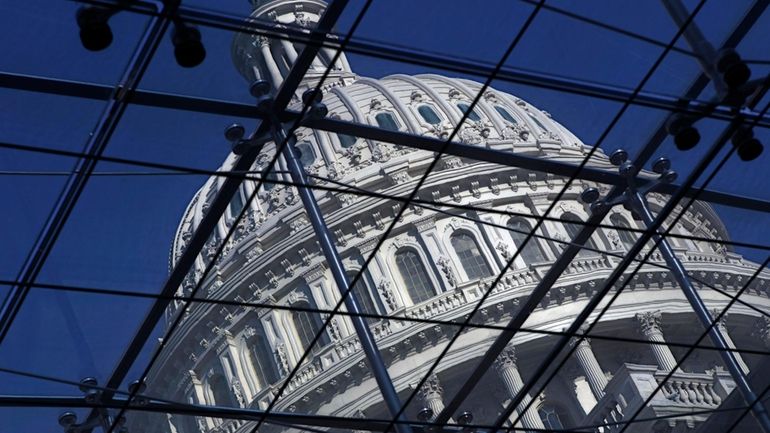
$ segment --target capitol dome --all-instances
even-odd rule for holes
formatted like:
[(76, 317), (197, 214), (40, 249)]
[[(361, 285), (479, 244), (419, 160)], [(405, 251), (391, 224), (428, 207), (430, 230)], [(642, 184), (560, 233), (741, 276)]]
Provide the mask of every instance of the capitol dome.
[[(606, 187), (579, 181), (570, 186), (537, 234), (518, 255), (477, 314), (472, 328), (465, 330), (421, 390), (414, 388), (457, 329), (456, 323), (465, 318), (518, 249), (527, 233), (565, 185), (565, 179), (551, 174), (444, 155), (420, 190), (421, 203), (411, 206), (379, 249), (374, 248), (402, 204), (380, 196), (406, 197), (435, 157), (430, 152), (302, 127), (295, 133), (302, 163), (316, 186), (355, 188), (348, 193), (317, 189), (315, 193), (348, 273), (358, 273), (369, 254), (376, 254), (354, 289), (398, 393), (405, 400), (413, 392), (419, 393), (404, 413), (412, 420), (426, 407), (438, 414), (506, 323), (591, 214), (578, 197), (587, 186)], [(266, 409), (306, 349), (312, 352), (274, 406), (274, 411), (388, 419), (388, 414), (348, 315), (335, 315), (317, 346), (307, 346), (327, 315), (340, 298), (295, 188), (288, 185), (285, 161), (281, 158), (263, 186), (246, 179), (178, 293), (188, 296), (206, 266), (215, 259), (215, 270), (203, 283), (200, 297), (263, 305), (258, 307), (194, 303), (148, 378), (148, 394), (196, 404)], [(647, 397), (649, 384), (673, 369), (681, 347), (664, 343), (693, 341), (692, 310), (656, 252), (593, 329), (594, 340), (583, 339), (566, 369), (540, 394), (526, 397), (537, 400), (517, 421), (520, 428), (551, 429), (600, 424)], [(636, 239), (636, 233), (624, 229), (642, 228), (629, 211), (617, 206), (562, 275), (495, 365), (463, 407), (480, 422), (491, 423), (547, 351), (556, 334), (567, 328)], [(432, 74), (387, 76), (379, 79), (356, 76), (344, 56), (338, 59), (322, 89), (329, 117), (421, 135), (447, 139), (482, 87), (478, 82)], [(455, 138), (458, 142), (579, 164), (589, 149), (548, 113), (515, 96), (488, 87)], [(755, 271), (757, 266), (717, 241), (730, 238), (712, 207), (697, 201), (677, 224), (671, 243), (691, 274), (730, 293), (736, 291)], [(717, 407), (735, 387), (714, 353), (705, 351), (686, 363), (649, 410), (655, 417)], [(240, 33), (233, 43), (234, 64), (247, 80), (264, 79), (278, 87), (301, 47), (289, 42)], [(254, 423), (238, 420), (171, 416), (163, 420), (148, 418), (133, 420), (145, 431), (189, 433), (249, 432)], [(274, 19), (277, 25), (316, 23), (325, 5), (321, 0), (277, 0), (257, 3), (253, 17)], [(196, 194), (184, 214), (171, 248), (171, 266), (176, 262), (223, 179), (212, 176)], [(723, 329), (742, 347), (756, 347), (757, 312), (735, 305)], [(770, 273), (762, 272), (744, 297), (760, 308), (767, 308)], [(708, 415), (694, 415), (628, 429), (698, 428)], [(333, 57), (322, 50), (298, 92), (315, 85)], [(219, 257), (214, 253), (244, 206), (250, 209)], [(711, 309), (726, 305), (726, 297), (709, 289), (700, 293)], [(274, 154), (273, 144), (267, 145), (252, 169), (262, 170)], [(596, 167), (613, 167), (601, 150), (589, 162)], [(664, 195), (650, 194), (653, 210), (666, 204)], [(239, 157), (230, 154), (220, 170), (228, 170)], [(166, 312), (172, 318), (183, 303), (177, 301)], [(624, 337), (637, 342), (623, 342), (601, 337)], [(743, 366), (750, 372), (753, 360), (745, 358)], [(265, 424), (264, 431), (288, 429)]]

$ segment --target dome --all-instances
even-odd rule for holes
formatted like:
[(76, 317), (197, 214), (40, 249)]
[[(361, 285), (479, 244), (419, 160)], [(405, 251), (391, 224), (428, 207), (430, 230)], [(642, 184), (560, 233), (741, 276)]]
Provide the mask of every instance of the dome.
[[(544, 277), (591, 211), (578, 197), (587, 186), (606, 187), (581, 181), (571, 184), (531, 242), (522, 247), (522, 239), (565, 186), (564, 178), (531, 170), (445, 155), (419, 190), (424, 204), (410, 206), (388, 238), (374, 250), (401, 204), (381, 197), (406, 197), (434, 158), (431, 152), (317, 130), (298, 129), (295, 136), (305, 169), (317, 187), (351, 186), (364, 193), (316, 189), (315, 194), (348, 273), (357, 274), (370, 254), (374, 255), (355, 290), (399, 395), (420, 394), (405, 411), (412, 420), (425, 406), (438, 413), (496, 336)], [(245, 180), (178, 293), (187, 297), (210, 260), (217, 260), (199, 295), (214, 300), (236, 301), (241, 304), (193, 303), (147, 379), (151, 394), (199, 404), (354, 417), (389, 418), (348, 315), (334, 315), (316, 347), (308, 348), (309, 341), (340, 297), (294, 187), (269, 180), (284, 180), (285, 163), (280, 157), (267, 183)], [(595, 328), (605, 339), (582, 340), (569, 369), (542, 394), (527, 397), (540, 402), (522, 416), (519, 427), (538, 429), (590, 425), (611, 420), (622, 403), (638, 402), (660, 376), (672, 371), (675, 357), (667, 342), (692, 340), (692, 311), (658, 252), (652, 254)], [(560, 331), (568, 327), (637, 239), (632, 229), (642, 229), (629, 211), (617, 206), (558, 280), (495, 365), (498, 376), (487, 373), (467, 409), (485, 420), (494, 419), (503, 403), (515, 396), (515, 385), (538, 364)], [(446, 139), (483, 86), (470, 80), (432, 74), (387, 76), (378, 79), (356, 76), (343, 58), (322, 93), (331, 118)], [(587, 153), (584, 143), (545, 112), (515, 96), (488, 87), (454, 139), (467, 144), (579, 164)], [(670, 240), (677, 254), (700, 283), (733, 292), (755, 272), (756, 266), (718, 242), (730, 238), (710, 206), (697, 201), (683, 216)], [(711, 352), (689, 363), (654, 408), (655, 415), (713, 409), (735, 387)], [(239, 35), (233, 44), (235, 61), (245, 78), (283, 79), (276, 58), (286, 61), (291, 46), (254, 45), (252, 36)], [(253, 426), (245, 421), (174, 417), (143, 424), (144, 431), (195, 433), (249, 431)], [(215, 196), (221, 180), (212, 176), (196, 194), (184, 214), (171, 249), (172, 267)], [(319, 0), (261, 2), (253, 15), (285, 22), (300, 10), (302, 19), (316, 20), (324, 4)], [(463, 333), (422, 389), (413, 388), (456, 331), (455, 323), (470, 315), (500, 273), (501, 277), (477, 312), (475, 326)], [(732, 307), (730, 332), (739, 343), (749, 345), (758, 313), (742, 306)], [(749, 296), (753, 305), (769, 308), (770, 273), (761, 272)], [(220, 256), (213, 254), (245, 205), (250, 207)], [(260, 171), (274, 155), (274, 146), (268, 143), (252, 168)], [(702, 291), (709, 308), (727, 303), (718, 292)], [(653, 193), (648, 196), (653, 210), (664, 206), (668, 197)], [(613, 167), (600, 150), (589, 163), (597, 167)], [(220, 168), (227, 171), (238, 158), (231, 154)], [(271, 403), (282, 383), (287, 387), (276, 404)], [(708, 415), (693, 415), (687, 425), (703, 421)], [(288, 376), (308, 349), (311, 355)], [(175, 303), (167, 311), (170, 318), (181, 305)], [(320, 56), (319, 67), (328, 64), (329, 56)], [(613, 341), (615, 335), (637, 343)], [(311, 75), (303, 85), (307, 87), (317, 78)], [(245, 200), (256, 191), (255, 202)], [(512, 267), (505, 265), (516, 254)]]
[[(326, 91), (323, 100), (329, 110), (329, 117), (395, 129), (412, 134), (446, 138), (461, 118), (464, 109), (481, 89), (481, 84), (468, 80), (427, 74), (418, 76), (394, 75), (378, 79), (359, 77), (350, 84), (335, 86)], [(456, 141), (494, 149), (575, 161), (586, 153), (585, 147), (578, 138), (544, 112), (515, 96), (489, 88), (474, 109), (457, 136)], [(301, 128), (296, 134), (307, 172), (311, 175), (345, 183), (366, 184), (380, 181), (384, 176), (394, 182), (405, 180), (425, 167), (432, 157), (431, 153), (363, 139)], [(179, 227), (172, 250), (172, 267), (222, 181), (212, 177), (194, 197)], [(260, 220), (269, 219), (273, 207), (270, 202), (282, 202), (279, 197), (282, 187), (277, 187), (259, 196)], [(260, 171), (269, 160), (274, 146), (271, 142), (252, 169)], [(461, 162), (459, 158), (447, 157), (442, 165), (445, 169)], [(230, 155), (219, 170), (228, 170), (235, 160), (235, 155)], [(279, 170), (285, 170), (285, 163), (281, 157), (278, 164)], [(299, 101), (289, 108), (300, 109)], [(253, 182), (246, 182), (246, 188), (255, 186)]]

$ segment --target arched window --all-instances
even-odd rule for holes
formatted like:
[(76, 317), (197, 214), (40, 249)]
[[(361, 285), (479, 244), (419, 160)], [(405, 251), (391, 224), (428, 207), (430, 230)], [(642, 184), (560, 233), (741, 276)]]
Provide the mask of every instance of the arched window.
[[(294, 311), (292, 317), (295, 329), (299, 337), (300, 342), (304, 350), (311, 350), (312, 353), (316, 353), (324, 346), (329, 343), (327, 334), (324, 332), (319, 340), (311, 347), (311, 343), (322, 326), (322, 322), (318, 314), (307, 311)], [(305, 302), (295, 304), (295, 306), (303, 308), (312, 308), (309, 303)]]
[(395, 131), (399, 131), (398, 125), (393, 114), (388, 112), (381, 112), (376, 115), (375, 119), (379, 127), (388, 130)]
[[(576, 224), (583, 221), (577, 216), (571, 213), (566, 213), (562, 215), (562, 220), (564, 220), (564, 226), (569, 238), (570, 243), (575, 239), (582, 229), (583, 225)], [(585, 256), (596, 255), (598, 249), (593, 239), (590, 236), (584, 244), (584, 248), (582, 248), (578, 254), (580, 256)], [(571, 223), (568, 221), (573, 221), (576, 223)]]
[[(516, 248), (521, 248), (528, 233), (532, 231), (532, 227), (528, 222), (522, 218), (514, 218), (509, 221), (507, 225), (510, 230), (510, 235)], [(520, 254), (525, 263), (529, 264), (545, 262), (547, 260), (541, 246), (538, 238), (532, 237), (526, 244)]]
[(549, 405), (545, 405), (538, 409), (538, 412), (542, 421), (544, 425), (547, 430), (560, 430), (564, 429), (562, 421), (555, 407)]
[(261, 388), (263, 389), (277, 381), (279, 376), (272, 352), (268, 343), (264, 336), (258, 334), (248, 340), (249, 352), (253, 366), (258, 376)]
[(508, 110), (502, 106), (496, 105), (495, 107), (496, 111), (500, 114), (503, 119), (511, 123), (516, 124), (518, 123), (516, 119), (512, 116)]
[[(467, 113), (470, 107), (468, 103), (461, 102), (456, 104), (456, 105), (460, 110), (463, 114)], [(467, 117), (471, 120), (477, 122), (481, 120), (481, 118), (478, 113), (474, 110), (471, 110)]]
[(209, 380), (209, 386), (214, 399), (214, 404), (218, 406), (225, 406), (230, 407), (235, 406), (235, 401), (226, 379), (222, 373), (214, 373)]
[(538, 127), (543, 131), (547, 131), (547, 129), (544, 125), (536, 116), (531, 113), (528, 113), (529, 116)]
[(418, 107), (418, 111), (421, 116), (427, 123), (432, 124), (440, 124), (441, 120), (437, 113), (433, 109), (430, 105), (422, 105)]
[(636, 241), (637, 237), (635, 233), (631, 231), (631, 227), (627, 220), (622, 216), (618, 214), (613, 214), (610, 218), (612, 225), (615, 226), (620, 240), (627, 250), (633, 247)]
[(491, 271), (487, 263), (482, 255), (476, 242), (469, 234), (462, 232), (451, 235), (451, 243), (460, 261), (462, 266), (470, 280), (475, 280), (486, 277), (491, 276)]
[(306, 142), (301, 142), (296, 144), (296, 149), (299, 154), (299, 160), (303, 167), (307, 167), (311, 165), (316, 159), (316, 155), (314, 150), (310, 143)]
[(343, 148), (347, 148), (351, 147), (357, 142), (358, 138), (350, 135), (344, 134), (337, 134), (337, 136), (340, 142), (340, 146)]
[(418, 255), (414, 250), (409, 249), (405, 249), (398, 252), (395, 257), (396, 264), (403, 280), (406, 285), (407, 291), (413, 303), (417, 304), (427, 300), (434, 296), (435, 293), (431, 285), (430, 279), (424, 266)]
[[(376, 315), (379, 314), (375, 302), (372, 297), (371, 293), (365, 280), (366, 276), (362, 275), (353, 287), (352, 291), (356, 298), (363, 313)], [(356, 273), (350, 273), (348, 276), (348, 281), (352, 282), (355, 277)], [(375, 318), (365, 318), (370, 323), (379, 321)]]

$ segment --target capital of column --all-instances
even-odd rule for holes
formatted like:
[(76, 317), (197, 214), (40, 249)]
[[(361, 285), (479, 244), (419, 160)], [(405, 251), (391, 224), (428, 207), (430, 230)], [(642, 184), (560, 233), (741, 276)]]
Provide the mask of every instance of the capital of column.
[(262, 35), (256, 37), (256, 40), (259, 47), (264, 47), (269, 45), (270, 43), (270, 39), (264, 36), (260, 36)]
[[(590, 345), (591, 339), (587, 337), (572, 336), (570, 340), (570, 344), (574, 346), (575, 345), (580, 345), (584, 346), (586, 345)], [(588, 332), (588, 324), (583, 324), (577, 331), (582, 335), (586, 335)]]
[(429, 376), (420, 389), (419, 395), (425, 402), (435, 399), (441, 399), (443, 395), (443, 389), (440, 384), (438, 376), (434, 373)]
[(713, 308), (709, 310), (712, 317), (712, 319), (716, 319), (721, 313), (722, 315), (720, 319), (716, 321), (717, 326), (721, 329), (725, 329), (726, 327), (726, 323), (728, 318), (728, 314), (726, 313), (722, 314), (723, 310), (718, 308)]
[(650, 312), (638, 313), (637, 312), (636, 317), (639, 322), (641, 327), (641, 331), (645, 334), (662, 333), (661, 320), (662, 316), (660, 311), (648, 311)]
[(499, 371), (504, 370), (510, 368), (516, 368), (517, 357), (515, 347), (509, 344), (498, 356), (494, 362), (495, 368)]

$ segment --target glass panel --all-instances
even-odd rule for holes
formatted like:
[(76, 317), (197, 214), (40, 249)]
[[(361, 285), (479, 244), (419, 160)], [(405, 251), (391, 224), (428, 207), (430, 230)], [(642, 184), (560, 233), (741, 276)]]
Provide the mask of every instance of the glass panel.
[[(473, 110), (472, 110), (468, 116), (468, 119), (477, 122), (481, 120), (481, 118), (475, 109)], [(457, 106), (460, 109), (462, 113), (466, 113), (470, 107), (469, 104), (465, 103), (458, 103)]]
[(491, 275), (491, 270), (482, 255), (475, 241), (470, 235), (463, 233), (452, 235), (452, 244), (469, 279), (474, 280), (486, 277)]
[[(541, 245), (542, 240), (533, 236), (529, 240), (520, 254), (522, 258), (527, 264), (540, 263), (546, 261)], [(525, 239), (532, 228), (523, 218), (516, 218), (509, 221), (507, 225), (510, 230), (509, 232), (514, 244), (518, 247), (524, 244)]]
[(433, 109), (433, 108), (427, 105), (421, 105), (418, 109), (419, 113), (426, 122), (432, 124), (437, 124), (441, 122), (441, 120), (438, 115)]
[(358, 138), (350, 135), (344, 134), (337, 134), (337, 136), (340, 142), (341, 147), (343, 148), (347, 148), (351, 147), (357, 142)]
[(301, 142), (296, 145), (296, 148), (299, 154), (300, 163), (305, 167), (311, 166), (316, 159), (316, 155), (315, 151), (310, 143), (305, 142)]
[(495, 106), (496, 111), (507, 121), (515, 124), (519, 123), (517, 121), (510, 113), (507, 109), (501, 106), (497, 105), (498, 106)]
[(378, 113), (375, 117), (378, 124), (381, 128), (393, 131), (399, 131), (398, 125), (393, 114), (389, 113)]
[[(563, 224), (570, 241), (574, 240), (580, 232), (584, 225), (565, 222)], [(578, 254), (582, 256), (598, 254), (596, 245), (592, 235), (585, 243), (583, 247)], [(571, 213), (566, 213), (561, 216), (564, 221), (573, 221), (578, 222), (582, 221), (579, 217)]]

